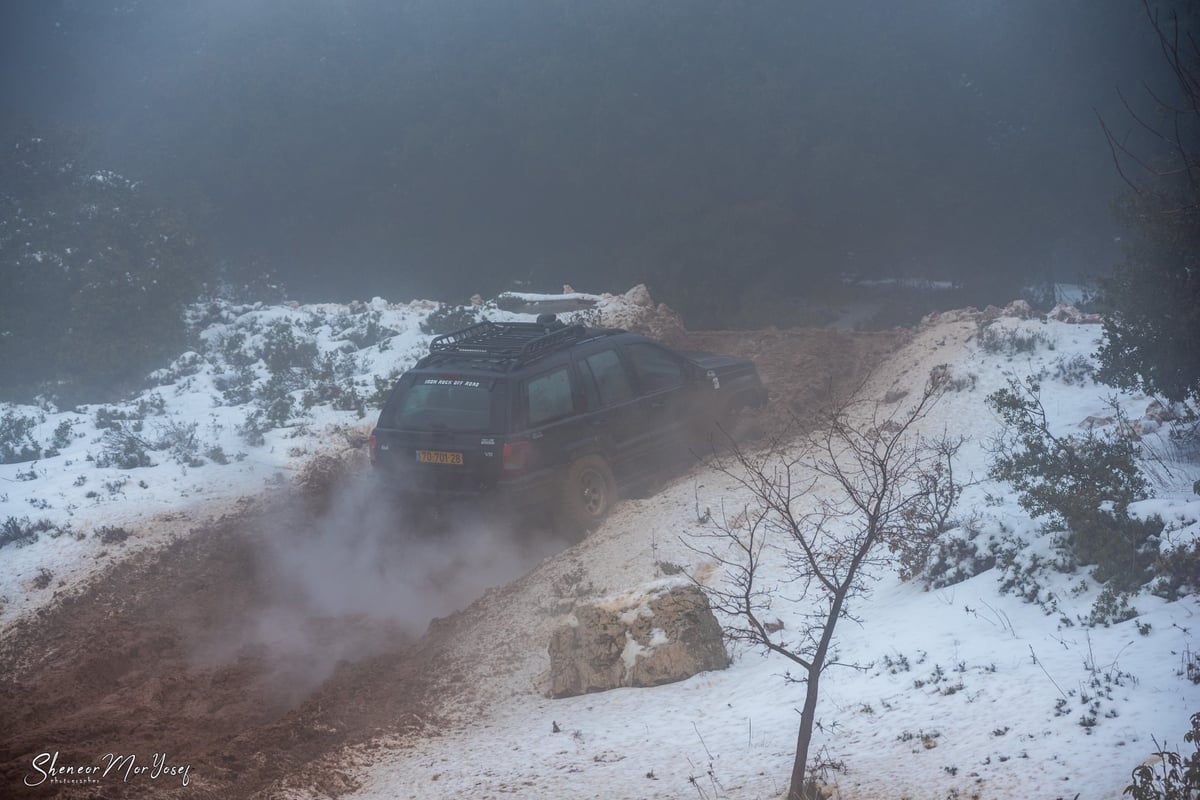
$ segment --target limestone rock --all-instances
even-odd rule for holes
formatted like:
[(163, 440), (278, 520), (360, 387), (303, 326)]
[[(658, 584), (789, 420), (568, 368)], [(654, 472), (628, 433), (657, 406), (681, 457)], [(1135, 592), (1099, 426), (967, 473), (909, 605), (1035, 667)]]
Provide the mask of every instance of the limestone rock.
[(1013, 317), (1021, 319), (1042, 319), (1045, 315), (1039, 314), (1026, 300), (1021, 299), (1012, 301), (1002, 309), (1002, 315), (1006, 317)]
[(1079, 427), (1089, 431), (1109, 426), (1115, 422), (1115, 417), (1111, 416), (1090, 415), (1079, 423)]
[(1047, 315), (1048, 319), (1071, 324), (1098, 324), (1104, 321), (1100, 314), (1084, 312), (1071, 305), (1059, 302)]
[(559, 698), (623, 687), (647, 687), (678, 681), (703, 671), (725, 668), (728, 664), (721, 629), (702, 590), (684, 579), (670, 578), (595, 604), (577, 606), (568, 624), (554, 631), (550, 644), (549, 696)]
[(665, 304), (655, 303), (645, 284), (639, 284), (622, 295), (601, 295), (599, 305), (601, 325), (615, 327), (651, 336), (669, 344), (678, 340), (685, 331), (682, 319), (675, 311)]

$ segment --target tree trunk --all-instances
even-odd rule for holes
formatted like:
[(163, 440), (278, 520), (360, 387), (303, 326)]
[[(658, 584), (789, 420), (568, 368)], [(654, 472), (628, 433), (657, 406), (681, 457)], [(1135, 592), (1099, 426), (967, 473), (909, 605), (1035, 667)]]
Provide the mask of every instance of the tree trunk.
[(788, 800), (816, 800), (806, 792), (805, 781), (808, 755), (815, 718), (818, 695), (818, 686), (821, 669), (820, 664), (814, 662), (808, 671), (805, 703), (802, 710), (800, 726), (798, 731), (796, 753), (789, 787)]
[[(805, 778), (807, 761), (819, 692), (819, 682), (834, 634), (835, 627), (864, 556), (874, 544), (875, 536), (871, 532), (852, 561), (846, 578), (839, 584), (833, 594), (829, 611), (823, 627), (820, 640), (807, 669), (806, 694), (797, 741), (797, 749), (789, 789), (788, 800), (818, 800), (815, 790), (811, 795), (806, 791)], [(873, 532), (876, 528), (873, 514), (871, 526)]]

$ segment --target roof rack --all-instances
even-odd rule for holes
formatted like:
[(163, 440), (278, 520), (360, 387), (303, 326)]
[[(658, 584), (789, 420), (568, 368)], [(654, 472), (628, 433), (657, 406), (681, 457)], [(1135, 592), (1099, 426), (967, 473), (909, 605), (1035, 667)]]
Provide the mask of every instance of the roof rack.
[(590, 335), (588, 329), (581, 324), (553, 327), (537, 323), (525, 323), (521, 322), (499, 323), (484, 321), (465, 328), (436, 337), (430, 343), (430, 354), (458, 353), (478, 356), (482, 360), (506, 361), (510, 360), (527, 361), (561, 346), (583, 340)]

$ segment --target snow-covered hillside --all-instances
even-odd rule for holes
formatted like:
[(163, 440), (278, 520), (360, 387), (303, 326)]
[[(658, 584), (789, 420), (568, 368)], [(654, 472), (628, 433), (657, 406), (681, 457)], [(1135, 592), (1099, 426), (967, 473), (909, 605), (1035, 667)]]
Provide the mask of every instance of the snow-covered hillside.
[[(863, 388), (863, 399), (911, 401), (935, 366), (948, 365), (954, 386), (925, 423), (927, 431), (969, 435), (958, 468), (981, 481), (966, 491), (956, 516), (965, 525), (949, 533), (982, 553), (1008, 551), (1013, 563), (931, 591), (881, 572), (869, 599), (852, 608), (861, 623), (841, 622), (837, 661), (854, 667), (831, 667), (825, 675), (813, 756), (835, 798), (1118, 798), (1135, 767), (1165, 741), (1180, 747), (1190, 714), (1200, 709), (1196, 655), (1200, 605), (1194, 596), (1173, 602), (1142, 592), (1124, 621), (1088, 625), (1101, 590), (1082, 569), (1065, 575), (1048, 567), (1036, 571), (1042, 603), (1031, 603), (1000, 586), (1036, 556), (1054, 562), (1053, 539), (1018, 506), (1012, 488), (987, 480), (988, 442), (1000, 424), (983, 400), (1011, 377), (1042, 375), (1042, 396), (1056, 433), (1077, 432), (1088, 417), (1103, 417), (1111, 390), (1090, 381), (1090, 360), (1100, 326), (1002, 316), (989, 325), (990, 353), (980, 347), (981, 314), (961, 313), (934, 318)], [(731, 667), (671, 685), (552, 700), (542, 695), (550, 631), (563, 622), (562, 603), (636, 589), (661, 577), (659, 563), (684, 565), (711, 586), (722, 577), (689, 547), (690, 537), (706, 529), (696, 509), (739, 508), (749, 500), (727, 476), (700, 467), (652, 498), (626, 502), (601, 529), (504, 592), (490, 593), (467, 613), (474, 623), (461, 638), (458, 659), (473, 689), (461, 704), (458, 727), (440, 736), (409, 742), (390, 753), (359, 753), (360, 797), (767, 798), (785, 794), (804, 688), (784, 680), (789, 662), (738, 648)], [(1190, 490), (1200, 468), (1161, 428), (1143, 437), (1157, 497), (1137, 506), (1142, 514), (1159, 513), (1167, 523), (1163, 546), (1200, 537), (1200, 500)], [(1144, 431), (1156, 426), (1143, 418), (1150, 399), (1126, 394), (1119, 401)], [(801, 609), (780, 599), (772, 610), (788, 631), (799, 628)], [(777, 557), (773, 577), (787, 577)]]
[(62, 408), (0, 404), (0, 574), (0, 627), (53, 598), (56, 591), (76, 585), (113, 559), (168, 540), (265, 492), (289, 485), (317, 454), (359, 455), (390, 382), (426, 353), (432, 336), (481, 319), (533, 321), (538, 305), (570, 298), (577, 309), (560, 317), (616, 326), (659, 328), (674, 321), (670, 311), (655, 304), (641, 285), (620, 296), (503, 294), (502, 305), (528, 304), (530, 312), (505, 311), (492, 302), (458, 307), (422, 300), (396, 305), (377, 298), (367, 303), (297, 305), (233, 304), (220, 300), (191, 307), (190, 316), (196, 347), (149, 376), (149, 388), (125, 402)]
[[(1129, 600), (1132, 609), (1104, 615), (1103, 590), (1083, 570), (1057, 572), (1055, 538), (1021, 508), (1011, 487), (987, 479), (990, 441), (1000, 425), (984, 398), (1013, 379), (1038, 375), (1051, 427), (1061, 435), (1108, 423), (1111, 389), (1091, 380), (1099, 325), (1062, 312), (1048, 321), (1012, 308), (1008, 316), (956, 311), (931, 319), (873, 375), (859, 399), (901, 409), (916, 396), (933, 368), (948, 368), (951, 388), (923, 424), (928, 432), (968, 435), (956, 469), (979, 480), (964, 493), (946, 541), (983, 572), (928, 590), (891, 572), (876, 574), (872, 592), (839, 627), (838, 662), (825, 673), (814, 757), (837, 798), (1118, 798), (1133, 769), (1163, 741), (1178, 749), (1190, 715), (1200, 709), (1200, 603), (1195, 596), (1169, 601), (1144, 591)], [(193, 309), (197, 346), (155, 375), (156, 386), (125, 403), (69, 409), (5, 407), (0, 439), (14, 450), (1, 469), (0, 624), (7, 625), (136, 550), (187, 534), (199, 521), (258, 493), (288, 484), (317, 453), (358, 452), (386, 383), (424, 353), (431, 335), (421, 327), (453, 314), (529, 319), (493, 306), (455, 310), (424, 302), (395, 305), (378, 300), (356, 305), (231, 306), (220, 302)], [(549, 632), (565, 619), (564, 602), (635, 590), (661, 577), (662, 563), (680, 564), (711, 586), (723, 575), (688, 546), (708, 525), (699, 509), (739, 508), (749, 500), (727, 475), (699, 466), (651, 497), (623, 502), (601, 529), (502, 590), (490, 591), (465, 613), (471, 632), (453, 645), (470, 694), (447, 698), (441, 713), (452, 726), (435, 737), (376, 743), (347, 754), (361, 797), (770, 798), (786, 791), (803, 688), (784, 679), (787, 661), (735, 648), (731, 667), (675, 684), (550, 701), (542, 692)], [(1163, 518), (1162, 548), (1200, 539), (1200, 501), (1191, 488), (1200, 475), (1200, 458), (1177, 441), (1147, 396), (1115, 395), (1139, 435), (1154, 498), (1135, 504), (1134, 513)], [(654, 308), (642, 289), (623, 297), (601, 297), (593, 319), (627, 325)], [(781, 599), (772, 610), (787, 631), (799, 627), (801, 609)], [(768, 576), (783, 581), (787, 572), (776, 558)], [(1023, 576), (1024, 583), (1006, 593), (1003, 582)]]

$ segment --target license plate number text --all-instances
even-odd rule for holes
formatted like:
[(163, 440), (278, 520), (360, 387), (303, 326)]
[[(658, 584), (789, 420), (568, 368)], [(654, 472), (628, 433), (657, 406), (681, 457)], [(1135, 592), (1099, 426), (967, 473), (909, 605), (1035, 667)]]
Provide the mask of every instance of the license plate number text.
[(417, 462), (427, 464), (463, 465), (463, 454), (459, 452), (433, 451), (426, 450), (417, 450)]

